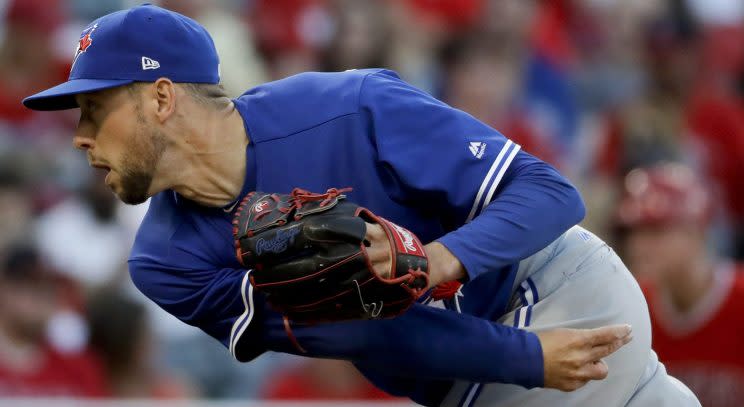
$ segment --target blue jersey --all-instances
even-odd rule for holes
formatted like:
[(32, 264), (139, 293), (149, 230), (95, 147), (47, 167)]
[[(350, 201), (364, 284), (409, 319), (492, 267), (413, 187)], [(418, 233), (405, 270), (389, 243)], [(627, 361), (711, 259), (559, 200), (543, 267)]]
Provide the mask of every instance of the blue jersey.
[[(321, 192), (330, 187), (352, 187), (349, 199), (416, 233), (424, 243), (439, 240), (461, 261), (468, 275), (460, 297), (437, 308), (418, 303), (402, 316), (389, 320), (348, 322), (292, 327), (307, 356), (349, 359), (377, 385), (394, 394), (407, 396), (422, 404), (437, 405), (455, 379), (483, 382), (498, 381), (533, 387), (543, 384), (542, 352), (535, 334), (493, 323), (505, 312), (519, 261), (541, 249), (583, 218), (584, 208), (577, 191), (551, 167), (523, 151), (504, 136), (465, 113), (451, 107), (401, 81), (394, 72), (379, 69), (328, 73), (306, 73), (258, 86), (234, 100), (249, 137), (246, 178), (241, 197), (252, 190), (286, 193), (297, 187)], [(254, 292), (235, 255), (231, 232), (231, 209), (199, 206), (170, 190), (154, 195), (136, 238), (129, 263), (133, 282), (144, 294), (184, 322), (198, 327), (223, 343), (239, 361), (249, 361), (267, 350), (299, 353), (286, 336), (281, 316), (265, 306), (262, 296)]]

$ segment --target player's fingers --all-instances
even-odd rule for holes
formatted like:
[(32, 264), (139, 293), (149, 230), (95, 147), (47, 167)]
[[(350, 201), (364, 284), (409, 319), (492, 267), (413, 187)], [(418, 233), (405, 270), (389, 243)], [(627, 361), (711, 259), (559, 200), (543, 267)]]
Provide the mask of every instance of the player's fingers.
[(370, 241), (373, 241), (383, 239), (387, 239), (384, 229), (378, 224), (373, 223), (365, 222), (366, 229), (365, 238)]
[(564, 392), (569, 392), (574, 391), (582, 387), (588, 383), (588, 380), (569, 380), (571, 381), (567, 381), (557, 388), (560, 390)]
[(624, 324), (619, 325), (612, 325), (594, 329), (586, 330), (587, 339), (586, 344), (593, 347), (596, 346), (609, 344), (625, 337), (631, 334), (632, 329), (630, 325)]
[(601, 360), (597, 360), (584, 365), (581, 369), (578, 374), (578, 378), (582, 380), (601, 380), (607, 377), (608, 373), (608, 367), (606, 363)]
[(597, 345), (591, 348), (588, 353), (585, 360), (590, 361), (595, 361), (606, 357), (620, 349), (623, 346), (628, 343), (633, 339), (632, 335), (629, 335), (606, 344)]

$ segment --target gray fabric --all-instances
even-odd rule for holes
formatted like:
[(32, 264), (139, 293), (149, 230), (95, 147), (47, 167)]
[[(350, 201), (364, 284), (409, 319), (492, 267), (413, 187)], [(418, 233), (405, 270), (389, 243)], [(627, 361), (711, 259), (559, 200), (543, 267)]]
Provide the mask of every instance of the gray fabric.
[[(499, 319), (500, 323), (536, 331), (559, 327), (576, 328), (594, 328), (610, 324), (627, 323), (633, 325), (633, 341), (606, 359), (610, 373), (605, 380), (591, 382), (577, 391), (569, 393), (551, 389), (525, 389), (520, 386), (496, 383), (484, 384), (457, 382), (445, 400), (442, 406), (497, 406), (501, 407), (560, 406), (599, 406), (603, 407), (624, 406), (700, 406), (699, 402), (685, 386), (667, 374), (651, 348), (651, 329), (647, 305), (638, 284), (614, 251), (599, 238), (577, 225), (567, 232), (549, 246), (520, 263), (509, 312)], [(532, 304), (528, 313), (525, 303)], [(537, 292), (530, 288), (530, 282)]]

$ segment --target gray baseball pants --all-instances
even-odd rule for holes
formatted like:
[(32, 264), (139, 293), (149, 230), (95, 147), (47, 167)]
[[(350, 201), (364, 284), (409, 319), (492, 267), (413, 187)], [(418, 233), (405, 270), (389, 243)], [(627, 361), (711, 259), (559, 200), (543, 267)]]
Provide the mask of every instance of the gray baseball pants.
[(700, 406), (698, 400), (686, 386), (666, 373), (665, 368), (651, 348), (651, 329), (647, 304), (637, 283), (621, 260), (609, 246), (593, 234), (577, 225), (545, 248), (520, 263), (510, 306), (510, 311), (499, 319), (500, 323), (533, 331), (562, 327), (571, 328), (593, 328), (613, 324), (627, 323), (633, 326), (633, 341), (605, 359), (610, 370), (606, 380), (590, 382), (576, 391), (570, 392), (540, 388), (528, 390), (515, 384), (456, 382), (441, 406), (462, 406), (535, 407), (539, 406), (636, 407), (677, 407)]

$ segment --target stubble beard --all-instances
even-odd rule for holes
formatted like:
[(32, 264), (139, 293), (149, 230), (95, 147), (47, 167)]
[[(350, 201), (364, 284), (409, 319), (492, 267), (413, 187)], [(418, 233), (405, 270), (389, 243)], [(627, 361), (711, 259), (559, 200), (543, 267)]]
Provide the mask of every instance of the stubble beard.
[(148, 192), (153, 179), (152, 173), (138, 169), (132, 169), (131, 168), (121, 174), (121, 184), (120, 191), (116, 194), (123, 203), (131, 205), (137, 205), (145, 202), (148, 198)]
[(136, 137), (130, 149), (124, 156), (122, 160), (122, 170), (120, 174), (120, 189), (116, 194), (123, 203), (133, 205), (141, 204), (149, 198), (149, 191), (152, 184), (156, 169), (165, 149), (165, 137), (160, 131), (147, 128), (144, 118), (138, 117), (137, 124), (138, 128)]

